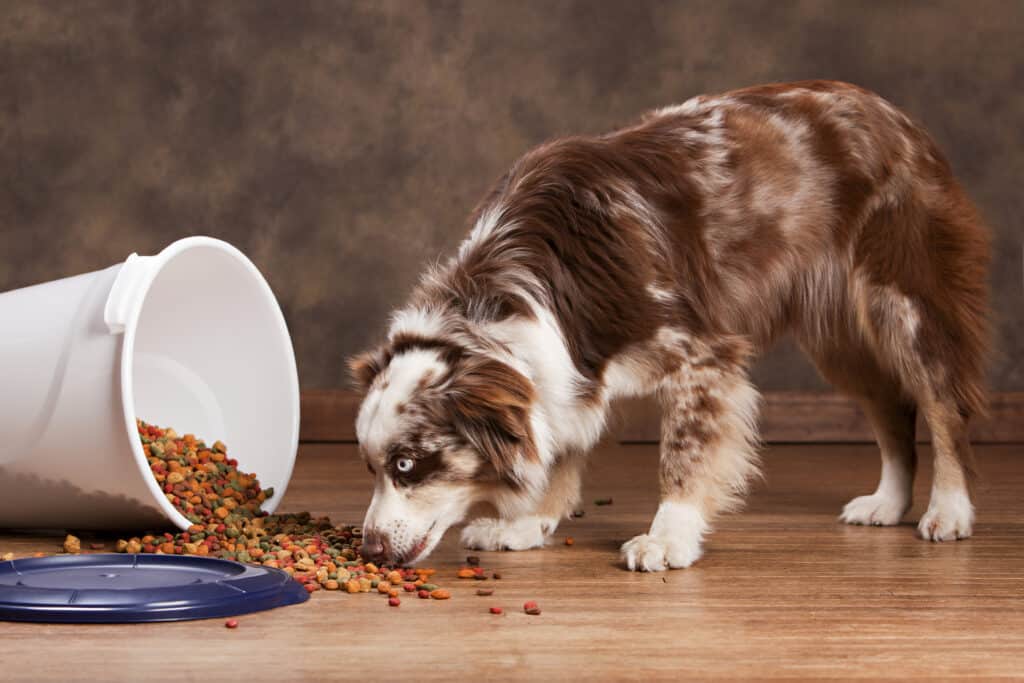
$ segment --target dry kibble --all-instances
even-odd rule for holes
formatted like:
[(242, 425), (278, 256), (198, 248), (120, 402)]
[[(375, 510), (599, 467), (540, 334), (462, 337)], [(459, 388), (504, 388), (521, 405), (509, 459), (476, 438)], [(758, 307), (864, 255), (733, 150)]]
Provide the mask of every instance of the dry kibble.
[(464, 567), (459, 569), (457, 573), (458, 578), (463, 579), (472, 579), (477, 574), (472, 568)]
[(535, 601), (527, 601), (524, 605), (524, 612), (529, 615), (541, 615), (541, 610), (538, 605)]
[(79, 553), (81, 550), (81, 542), (79, 538), (68, 533), (63, 543), (63, 549), (65, 553)]
[(430, 597), (437, 600), (445, 600), (451, 597), (449, 591), (444, 589), (437, 589), (429, 593)]
[(481, 596), (489, 596), (493, 595), (494, 591), (493, 589), (479, 589), (476, 591), (476, 595)]
[(503, 614), (503, 608), (499, 607), (491, 607), (489, 611), (490, 611), (490, 613), (495, 615), (499, 615)]
[(397, 597), (390, 597), (388, 601), (388, 604), (393, 607), (398, 607), (401, 603), (400, 599)]
[(263, 489), (256, 475), (242, 471), (223, 443), (218, 441), (209, 446), (192, 434), (180, 435), (172, 429), (164, 429), (139, 420), (138, 431), (149, 466), (167, 500), (192, 523), (185, 532), (153, 534), (118, 540), (115, 547), (118, 552), (198, 555), (251, 563), (282, 570), (299, 582), (311, 593), (322, 590), (352, 594), (374, 592), (392, 598), (398, 598), (399, 586), (413, 593), (435, 573), (434, 569), (379, 566), (361, 559), (362, 528), (355, 526), (337, 526), (326, 517), (314, 518), (308, 512), (270, 515), (262, 509), (262, 504), (273, 497), (273, 488)]
[(570, 546), (574, 545), (574, 539), (571, 537), (566, 537), (564, 542), (566, 546)]
[(228, 619), (225, 623), (225, 627), (229, 629), (234, 629), (238, 627), (239, 623), (237, 619)]
[(14, 553), (12, 552), (8, 552), (3, 555), (1, 559), (4, 561), (10, 561), (14, 559)]

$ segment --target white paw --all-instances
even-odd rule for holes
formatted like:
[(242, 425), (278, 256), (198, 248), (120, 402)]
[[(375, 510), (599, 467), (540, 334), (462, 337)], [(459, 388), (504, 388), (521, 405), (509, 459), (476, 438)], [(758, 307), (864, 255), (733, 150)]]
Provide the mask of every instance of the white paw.
[(658, 537), (648, 534), (641, 534), (626, 542), (621, 548), (621, 555), (629, 571), (642, 571), (649, 572), (688, 567), (701, 557), (702, 551), (699, 541), (695, 542), (672, 538)]
[(845, 505), (840, 520), (848, 524), (886, 526), (898, 524), (911, 505), (911, 501), (907, 497), (877, 492), (876, 493), (855, 498)]
[(971, 535), (974, 518), (974, 509), (967, 494), (962, 491), (933, 491), (928, 508), (918, 525), (918, 530), (921, 537), (926, 540), (938, 541), (957, 540), (967, 538)]
[(533, 516), (529, 516), (511, 520), (484, 518), (475, 520), (467, 525), (462, 531), (461, 540), (465, 547), (481, 550), (525, 550), (543, 546), (547, 538), (557, 528), (557, 520)]
[(659, 571), (688, 567), (702, 556), (702, 539), (708, 528), (703, 516), (697, 508), (689, 503), (667, 501), (661, 503), (649, 533), (636, 536), (621, 547), (621, 557), (630, 571)]

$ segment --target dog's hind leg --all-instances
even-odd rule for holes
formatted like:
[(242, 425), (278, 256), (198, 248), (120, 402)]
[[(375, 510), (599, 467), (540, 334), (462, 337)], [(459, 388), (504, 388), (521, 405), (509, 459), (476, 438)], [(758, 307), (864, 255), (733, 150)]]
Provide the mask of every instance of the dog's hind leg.
[(580, 454), (573, 453), (564, 455), (553, 465), (546, 490), (538, 505), (531, 513), (510, 519), (500, 518), (484, 518), (473, 520), (462, 530), (461, 541), (465, 547), (482, 550), (523, 550), (543, 546), (548, 538), (554, 533), (562, 519), (567, 518), (580, 502), (581, 476), (584, 457)]
[(843, 509), (840, 519), (849, 524), (885, 526), (898, 524), (911, 506), (917, 459), (915, 446), (916, 404), (901, 388), (898, 378), (881, 367), (874, 354), (856, 332), (837, 322), (832, 328), (830, 337), (826, 341), (808, 339), (798, 334), (804, 349), (814, 362), (822, 376), (837, 389), (855, 398), (868, 418), (880, 449), (882, 464), (880, 481), (874, 493), (853, 498)]
[(985, 409), (984, 370), (988, 343), (987, 233), (957, 185), (948, 182), (939, 194), (880, 213), (867, 222), (860, 240), (852, 284), (858, 322), (879, 359), (895, 372), (924, 415), (931, 430), (934, 470), (930, 503), (918, 526), (922, 538), (938, 541), (966, 538), (972, 534), (974, 513), (969, 490), (974, 475), (973, 456), (968, 435), (968, 421)]
[(648, 533), (637, 536), (623, 545), (621, 551), (624, 562), (629, 570), (650, 571), (687, 567), (702, 555), (702, 539), (717, 513), (738, 507), (751, 479), (757, 472), (757, 438), (755, 425), (759, 396), (747, 379), (745, 364), (747, 353), (745, 342), (722, 342), (714, 348), (704, 344), (683, 342), (680, 365), (662, 380), (659, 388), (662, 410), (660, 477), (661, 501)]

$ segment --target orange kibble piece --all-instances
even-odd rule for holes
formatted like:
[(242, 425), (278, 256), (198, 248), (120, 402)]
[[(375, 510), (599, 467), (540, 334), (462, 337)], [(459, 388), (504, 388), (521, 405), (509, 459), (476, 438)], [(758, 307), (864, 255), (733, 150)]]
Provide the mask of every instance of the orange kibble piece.
[(450, 592), (445, 589), (436, 589), (430, 593), (430, 597), (437, 600), (445, 600), (450, 598)]
[(457, 574), (458, 578), (463, 579), (471, 579), (475, 577), (476, 573), (472, 568), (464, 567), (459, 569)]
[(216, 516), (221, 519), (225, 519), (229, 514), (229, 510), (225, 507), (221, 506), (214, 511)]

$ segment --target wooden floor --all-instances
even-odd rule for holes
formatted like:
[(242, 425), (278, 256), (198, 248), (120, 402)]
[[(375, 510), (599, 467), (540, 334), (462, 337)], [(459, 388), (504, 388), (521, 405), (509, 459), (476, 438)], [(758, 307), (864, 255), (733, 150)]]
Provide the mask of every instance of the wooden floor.
[[(645, 529), (656, 506), (655, 445), (607, 445), (595, 453), (586, 488), (585, 518), (566, 522), (550, 548), (520, 553), (480, 553), (484, 565), (505, 574), (489, 599), (473, 594), (484, 582), (457, 581), (453, 574), (465, 556), (452, 532), (429, 561), (454, 597), (448, 602), (409, 600), (391, 609), (379, 595), (318, 593), (306, 604), (241, 618), (238, 630), (225, 630), (223, 620), (155, 625), (91, 626), (0, 624), (0, 681), (133, 680), (271, 681), (380, 680), (584, 680), (713, 678), (940, 678), (1024, 676), (1024, 459), (1021, 446), (989, 446), (976, 449), (984, 475), (974, 539), (935, 545), (916, 540), (912, 523), (891, 529), (848, 527), (834, 521), (845, 500), (873, 489), (878, 465), (873, 446), (773, 446), (766, 452), (766, 481), (757, 488), (746, 511), (722, 520), (703, 559), (690, 569), (658, 574), (631, 574), (617, 565), (617, 545)], [(306, 509), (347, 521), (361, 521), (371, 482), (351, 445), (304, 445), (282, 509)], [(0, 535), (0, 553), (54, 549), (53, 538)], [(916, 521), (926, 502), (926, 485), (921, 481), (910, 521)], [(520, 607), (527, 600), (538, 600), (544, 614), (527, 617)], [(594, 498), (611, 496), (615, 504), (596, 508)], [(489, 615), (492, 604), (507, 608), (504, 616)], [(572, 548), (560, 543), (567, 534), (576, 538)]]

